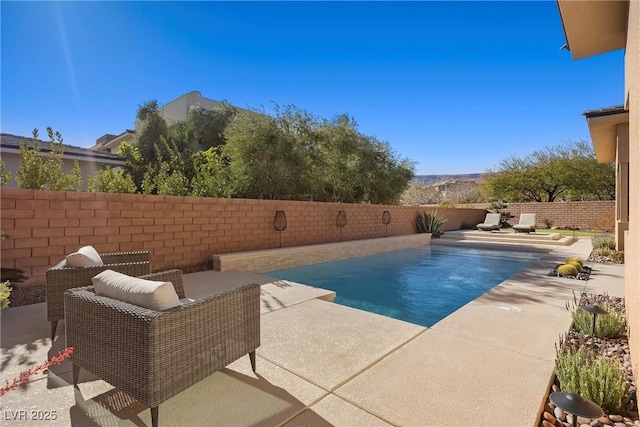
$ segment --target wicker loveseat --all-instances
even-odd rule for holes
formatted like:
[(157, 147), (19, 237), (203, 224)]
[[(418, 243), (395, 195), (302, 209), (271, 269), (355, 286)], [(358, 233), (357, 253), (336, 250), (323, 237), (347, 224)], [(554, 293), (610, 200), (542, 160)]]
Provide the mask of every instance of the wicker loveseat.
[[(255, 350), (260, 344), (260, 287), (257, 283), (240, 286), (212, 286), (213, 294), (205, 298), (184, 302), (180, 306), (164, 311), (156, 311), (95, 294), (92, 286), (68, 290), (64, 295), (67, 345), (75, 348), (71, 357), (73, 365), (73, 383), (77, 384), (81, 367), (151, 408), (152, 424), (158, 426), (158, 407), (163, 402), (243, 356), (249, 354), (252, 367), (255, 373)], [(179, 298), (185, 298), (181, 270), (171, 270), (142, 276), (148, 280), (172, 282)]]
[(150, 255), (149, 251), (138, 251), (134, 252), (124, 252), (100, 254), (104, 265), (83, 267), (68, 267), (65, 259), (47, 270), (45, 276), (46, 286), (47, 320), (51, 322), (51, 339), (54, 339), (58, 321), (64, 318), (64, 309), (63, 294), (68, 289), (92, 285), (91, 279), (99, 273), (108, 269), (132, 276), (139, 276), (151, 273)]

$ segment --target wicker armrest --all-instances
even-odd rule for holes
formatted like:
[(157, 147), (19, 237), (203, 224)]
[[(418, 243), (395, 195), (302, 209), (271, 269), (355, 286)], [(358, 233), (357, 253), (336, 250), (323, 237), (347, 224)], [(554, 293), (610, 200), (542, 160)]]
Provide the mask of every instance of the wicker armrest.
[(144, 262), (150, 262), (150, 255), (149, 251), (138, 251), (134, 252), (125, 252), (111, 253), (99, 254), (104, 264), (117, 264), (121, 263)]
[[(260, 345), (260, 285), (250, 284), (188, 303), (166, 311), (155, 311), (95, 294), (92, 287), (88, 287), (68, 290), (64, 293), (67, 345), (75, 347), (71, 359), (73, 363), (89, 371), (152, 408), (241, 357), (254, 351)], [(151, 276), (172, 275), (176, 272), (157, 273)]]
[(141, 251), (137, 252), (128, 252), (105, 254), (101, 254), (104, 264), (100, 266), (76, 267), (67, 267), (65, 259), (47, 270), (45, 274), (45, 283), (47, 307), (47, 320), (51, 322), (51, 339), (54, 339), (58, 320), (64, 319), (64, 310), (63, 293), (67, 290), (73, 288), (87, 286), (92, 284), (91, 279), (102, 271), (109, 269), (132, 276), (139, 276), (151, 273), (150, 255), (148, 251)]

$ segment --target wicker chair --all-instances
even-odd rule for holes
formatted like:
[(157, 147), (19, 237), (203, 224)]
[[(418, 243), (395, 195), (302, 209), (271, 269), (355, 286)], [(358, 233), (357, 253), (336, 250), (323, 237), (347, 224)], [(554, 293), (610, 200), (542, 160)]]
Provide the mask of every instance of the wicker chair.
[[(158, 426), (158, 408), (160, 404), (243, 356), (249, 353), (252, 370), (256, 370), (255, 350), (260, 344), (260, 287), (257, 283), (238, 287), (220, 286), (208, 297), (184, 303), (177, 307), (164, 311), (156, 311), (95, 294), (92, 287), (87, 287), (68, 290), (64, 295), (67, 345), (74, 348), (72, 356), (74, 386), (78, 381), (79, 371), (81, 367), (151, 408), (152, 426)], [(147, 279), (172, 282), (180, 299), (185, 297), (180, 269), (142, 276)]]
[(132, 276), (139, 276), (151, 273), (150, 254), (147, 250), (137, 252), (127, 252), (100, 254), (104, 265), (85, 267), (67, 267), (66, 259), (48, 269), (45, 276), (46, 286), (47, 320), (51, 322), (51, 339), (54, 339), (57, 327), (58, 320), (64, 319), (64, 309), (63, 294), (67, 289), (92, 285), (91, 279), (100, 272), (109, 269)]

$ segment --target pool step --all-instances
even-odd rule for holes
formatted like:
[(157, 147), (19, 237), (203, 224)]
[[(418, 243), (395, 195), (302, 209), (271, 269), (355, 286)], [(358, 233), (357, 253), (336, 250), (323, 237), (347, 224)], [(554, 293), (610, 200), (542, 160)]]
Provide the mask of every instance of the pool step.
[(460, 230), (445, 232), (440, 238), (461, 241), (505, 242), (503, 243), (535, 244), (561, 246), (571, 245), (576, 239), (570, 236), (562, 236), (557, 233), (543, 233), (545, 232), (533, 233), (493, 232), (488, 232), (473, 230)]

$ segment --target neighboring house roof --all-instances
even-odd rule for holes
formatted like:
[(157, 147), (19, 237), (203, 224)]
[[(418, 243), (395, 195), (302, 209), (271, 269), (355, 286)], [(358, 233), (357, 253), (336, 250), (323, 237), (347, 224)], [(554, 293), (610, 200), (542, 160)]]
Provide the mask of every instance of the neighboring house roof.
[(135, 136), (135, 130), (126, 129), (125, 131), (118, 135), (105, 134), (97, 140), (95, 145), (90, 149), (95, 150), (110, 152), (118, 151), (120, 146), (124, 141), (128, 141), (132, 140)]
[(625, 108), (621, 105), (592, 110), (588, 110), (583, 113), (587, 120), (588, 125), (597, 160), (601, 163), (608, 163), (616, 161), (616, 152), (618, 131), (616, 126), (629, 123), (629, 111), (624, 109)]
[[(69, 160), (92, 161), (103, 164), (124, 165), (126, 161), (124, 157), (116, 154), (63, 144), (64, 150), (64, 158)], [(2, 152), (15, 153), (19, 153), (22, 140), (26, 141), (28, 147), (32, 147), (32, 137), (25, 137), (4, 133), (0, 133), (0, 147)], [(40, 143), (40, 151), (47, 154), (51, 151), (49, 141), (38, 140)]]

